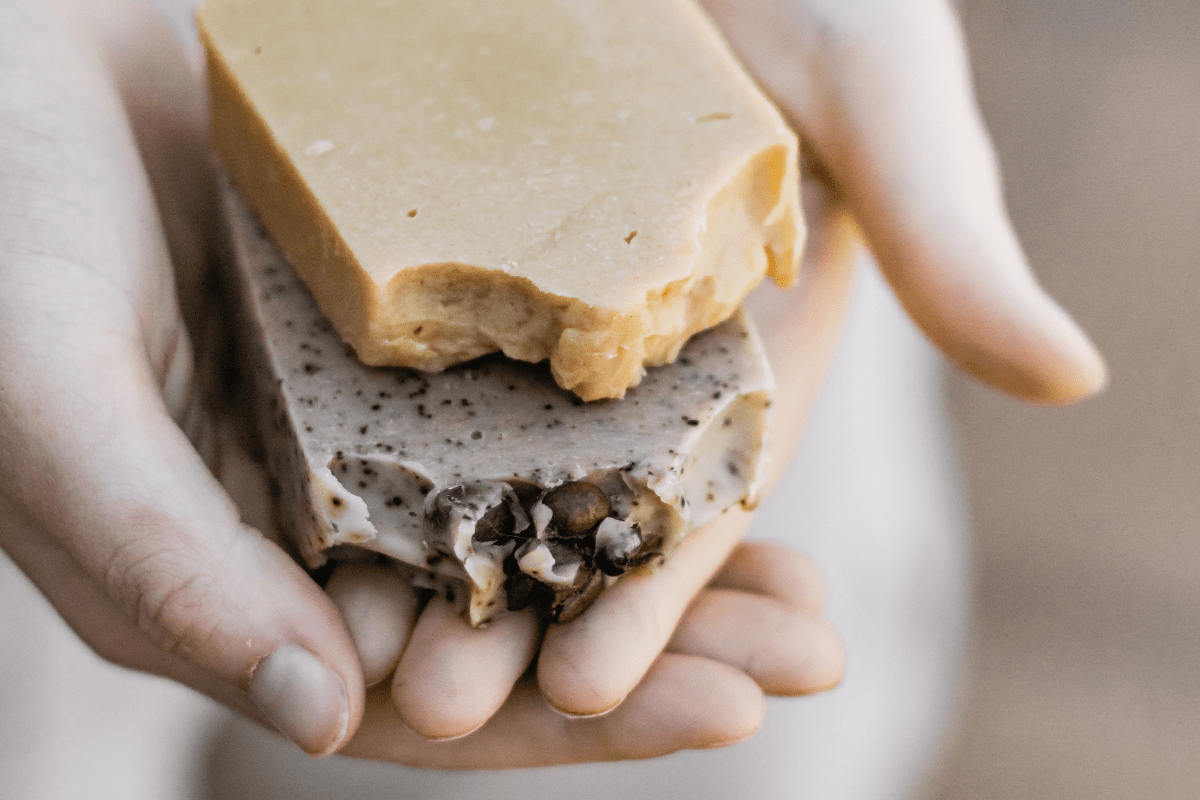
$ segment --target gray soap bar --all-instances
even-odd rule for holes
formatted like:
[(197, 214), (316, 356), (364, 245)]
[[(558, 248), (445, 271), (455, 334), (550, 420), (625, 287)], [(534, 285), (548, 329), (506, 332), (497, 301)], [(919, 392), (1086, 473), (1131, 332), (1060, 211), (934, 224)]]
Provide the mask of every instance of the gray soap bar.
[[(279, 520), (310, 568), (351, 546), (383, 553), (411, 567), (416, 580), (460, 579), (470, 586), (472, 623), (483, 624), (504, 608), (542, 602), (558, 618), (577, 613), (613, 575), (670, 551), (684, 535), (734, 504), (753, 504), (761, 462), (772, 381), (760, 342), (743, 313), (687, 342), (675, 363), (653, 369), (622, 399), (585, 403), (556, 385), (546, 366), (490, 356), (436, 373), (364, 366), (343, 343), (235, 191), (226, 186), (223, 199), (235, 255), (230, 281), (239, 304), (238, 332), (268, 468), (277, 489)], [(580, 481), (600, 488), (609, 504), (597, 516), (572, 523), (550, 506), (567, 502)], [(567, 487), (548, 499), (546, 489)]]

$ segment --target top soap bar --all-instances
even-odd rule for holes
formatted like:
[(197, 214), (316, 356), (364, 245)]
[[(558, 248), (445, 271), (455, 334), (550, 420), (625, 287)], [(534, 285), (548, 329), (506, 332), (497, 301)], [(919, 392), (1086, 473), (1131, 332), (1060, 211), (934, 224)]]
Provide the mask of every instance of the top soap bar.
[(688, 0), (207, 0), (196, 14), (209, 60), (214, 146), (267, 228), (342, 336), (366, 363), (436, 370), (497, 350), (526, 361), (549, 359), (556, 382), (587, 400), (621, 396), (650, 366), (673, 361), (688, 336), (728, 318), (765, 272), (783, 286), (794, 281), (802, 244), (795, 135), (735, 60), (704, 13)]

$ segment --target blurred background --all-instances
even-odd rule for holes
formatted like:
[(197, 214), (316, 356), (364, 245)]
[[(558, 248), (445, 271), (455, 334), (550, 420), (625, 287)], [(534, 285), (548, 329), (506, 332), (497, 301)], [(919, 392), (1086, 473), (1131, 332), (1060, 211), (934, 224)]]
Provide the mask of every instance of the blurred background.
[(1093, 335), (1108, 359), (1112, 384), (1104, 396), (1067, 411), (1029, 408), (955, 377), (950, 389), (975, 522), (976, 595), (974, 653), (958, 731), (933, 798), (1016, 799), (1194, 798), (1200, 795), (1200, 394), (1200, 7), (1194, 0), (966, 0), (961, 5), (983, 111), (998, 148), (1014, 222), (1041, 279)]

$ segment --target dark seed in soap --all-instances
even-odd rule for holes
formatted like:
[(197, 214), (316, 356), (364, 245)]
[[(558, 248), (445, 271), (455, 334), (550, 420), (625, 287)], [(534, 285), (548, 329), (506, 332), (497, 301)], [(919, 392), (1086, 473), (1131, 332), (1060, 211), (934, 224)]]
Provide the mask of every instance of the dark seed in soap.
[(599, 572), (593, 572), (587, 582), (553, 609), (553, 620), (557, 623), (567, 623), (579, 617), (598, 597), (604, 586), (603, 575)]
[(559, 536), (580, 536), (587, 533), (610, 513), (610, 505), (606, 496), (598, 487), (584, 481), (573, 481), (561, 485), (547, 492), (542, 501), (552, 512), (551, 524)]
[(614, 556), (603, 550), (597, 550), (594, 557), (595, 565), (602, 573), (612, 576), (618, 576), (627, 572), (631, 564), (638, 558), (640, 552), (636, 550), (627, 557)]
[(477, 522), (473, 538), (480, 542), (492, 542), (513, 536), (515, 524), (515, 518), (507, 502), (503, 502), (489, 509)]
[(506, 606), (509, 611), (519, 611), (532, 605), (544, 608), (552, 598), (551, 594), (547, 587), (523, 573), (507, 576), (505, 582)]
[(505, 481), (513, 490), (516, 495), (523, 509), (529, 514), (533, 506), (541, 496), (542, 492), (542, 488), (533, 482), (517, 478), (512, 478)]

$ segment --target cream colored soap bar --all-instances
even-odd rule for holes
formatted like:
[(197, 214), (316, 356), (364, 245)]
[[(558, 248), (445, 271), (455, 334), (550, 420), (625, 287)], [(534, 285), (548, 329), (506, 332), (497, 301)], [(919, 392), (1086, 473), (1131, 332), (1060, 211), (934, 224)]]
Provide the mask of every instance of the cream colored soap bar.
[(783, 286), (794, 281), (801, 246), (796, 137), (739, 66), (705, 15), (688, 0), (206, 0), (197, 14), (208, 55), (214, 144), (239, 186), (337, 329), (365, 363), (437, 370), (497, 350), (522, 361), (549, 360), (556, 382), (585, 399), (619, 397), (642, 378), (645, 366), (672, 362), (688, 337), (729, 317), (765, 272)]

